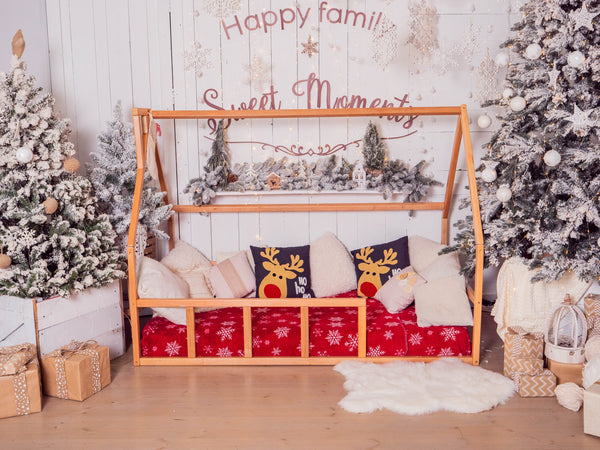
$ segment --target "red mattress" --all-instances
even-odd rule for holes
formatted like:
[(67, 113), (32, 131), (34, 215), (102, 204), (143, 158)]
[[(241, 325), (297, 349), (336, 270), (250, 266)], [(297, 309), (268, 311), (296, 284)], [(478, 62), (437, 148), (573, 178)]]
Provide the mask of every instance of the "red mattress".
[[(446, 326), (417, 327), (414, 305), (396, 314), (389, 314), (380, 302), (374, 299), (367, 299), (367, 356), (467, 356), (471, 354), (471, 342), (466, 327)], [(310, 356), (357, 356), (357, 308), (314, 307), (309, 309)], [(300, 356), (300, 308), (252, 308), (253, 342), (253, 356)], [(243, 357), (243, 331), (242, 308), (224, 308), (195, 314), (196, 332), (196, 355), (204, 357)], [(143, 357), (187, 357), (186, 326), (180, 326), (158, 316), (151, 319), (143, 329), (141, 343), (141, 352)], [(339, 297), (356, 297), (354, 292)]]

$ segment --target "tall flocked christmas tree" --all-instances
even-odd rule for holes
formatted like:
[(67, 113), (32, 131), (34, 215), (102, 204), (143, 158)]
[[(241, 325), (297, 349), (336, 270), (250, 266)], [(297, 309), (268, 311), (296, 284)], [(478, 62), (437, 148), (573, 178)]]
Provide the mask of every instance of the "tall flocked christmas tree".
[(365, 163), (365, 167), (370, 170), (382, 170), (385, 162), (385, 149), (379, 135), (376, 125), (370, 121), (362, 141), (363, 145), (363, 149), (362, 151)]
[[(486, 263), (496, 265), (513, 256), (524, 258), (531, 269), (539, 268), (532, 280), (558, 280), (566, 271), (573, 271), (583, 280), (597, 279), (600, 274), (600, 43), (600, 2), (576, 0), (530, 0), (522, 8), (522, 20), (513, 26), (513, 34), (503, 45), (506, 49), (496, 59), (501, 65), (509, 60), (504, 90), (498, 99), (487, 101), (483, 106), (497, 106), (507, 111), (500, 119), (500, 128), (492, 137), (482, 158), (481, 174), (478, 182), (484, 233)], [(471, 256), (471, 270), (474, 252), (472, 225), (468, 219), (459, 222), (458, 247)]]
[(21, 58), (25, 44), (19, 30), (13, 41), (13, 54), (9, 73), (0, 72), (0, 247), (5, 256), (0, 275), (0, 294), (27, 298), (32, 297), (67, 296), (90, 287), (99, 287), (124, 276), (122, 259), (115, 244), (116, 236), (106, 215), (98, 214), (90, 181), (66, 170), (64, 163), (73, 154), (73, 144), (69, 142), (70, 124), (68, 120), (58, 118), (53, 108), (54, 100), (50, 94), (42, 94), (42, 89), (34, 87), (35, 79), (25, 73), (26, 67)]
[[(99, 152), (89, 154), (95, 166), (90, 169), (90, 177), (99, 201), (98, 206), (100, 211), (107, 214), (118, 236), (118, 242), (122, 252), (126, 254), (126, 246), (133, 202), (137, 166), (134, 135), (132, 125), (124, 122), (120, 102), (114, 108), (113, 120), (109, 122), (107, 130), (98, 136)], [(172, 205), (164, 205), (164, 193), (159, 191), (152, 183), (150, 172), (146, 171), (139, 216), (138, 233), (138, 251), (144, 251), (147, 233), (152, 232), (157, 238), (165, 238), (169, 236), (159, 229), (160, 224), (172, 215)]]

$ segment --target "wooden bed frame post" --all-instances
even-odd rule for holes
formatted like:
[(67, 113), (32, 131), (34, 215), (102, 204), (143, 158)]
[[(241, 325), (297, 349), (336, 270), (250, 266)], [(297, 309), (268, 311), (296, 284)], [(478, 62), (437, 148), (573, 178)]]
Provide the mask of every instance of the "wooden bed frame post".
[[(476, 178), (466, 104), (459, 107), (364, 108), (346, 109), (234, 110), (202, 111), (153, 111), (141, 108), (132, 108), (137, 161), (136, 183), (127, 246), (130, 306), (134, 365), (235, 365), (250, 364), (273, 365), (303, 364), (318, 365), (324, 364), (331, 365), (347, 359), (359, 359), (364, 361), (385, 362), (400, 359), (415, 361), (433, 361), (438, 357), (418, 356), (396, 357), (368, 357), (367, 351), (366, 298), (272, 299), (192, 299), (138, 298), (137, 293), (135, 244), (146, 164), (148, 132), (151, 119), (205, 119), (367, 117), (403, 115), (418, 116), (458, 116), (445, 194), (443, 202), (422, 201), (409, 203), (391, 202), (361, 203), (309, 203), (287, 204), (283, 203), (257, 204), (213, 204), (200, 206), (174, 204), (173, 211), (177, 213), (276, 212), (368, 211), (398, 211), (437, 210), (442, 212), (441, 244), (447, 244), (449, 239), (449, 217), (461, 143), (464, 137), (465, 155), (475, 234), (476, 255), (474, 290), (467, 289), (474, 305), (471, 356), (457, 357), (474, 365), (479, 364), (480, 351), (484, 253), (483, 234), (478, 200)], [(195, 307), (239, 307), (243, 308), (244, 357), (216, 358), (197, 357), (195, 347)], [(252, 307), (300, 307), (301, 329), (301, 357), (254, 357), (252, 353)], [(309, 311), (310, 307), (357, 307), (358, 357), (316, 357), (310, 355), (309, 334)], [(186, 308), (188, 357), (170, 358), (140, 357), (140, 337), (139, 308), (171, 307)], [(161, 189), (167, 193), (158, 146), (154, 148)], [(170, 249), (174, 243), (174, 223), (171, 217), (169, 223)], [(169, 201), (169, 196), (165, 193), (165, 201)]]

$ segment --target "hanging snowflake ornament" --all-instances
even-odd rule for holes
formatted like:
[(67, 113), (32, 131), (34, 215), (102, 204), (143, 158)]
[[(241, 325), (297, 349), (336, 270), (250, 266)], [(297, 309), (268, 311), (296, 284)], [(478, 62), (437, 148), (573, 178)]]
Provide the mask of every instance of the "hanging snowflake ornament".
[(203, 76), (203, 70), (210, 69), (213, 67), (212, 56), (212, 49), (202, 48), (201, 43), (194, 41), (184, 52), (184, 62), (185, 64), (184, 69), (187, 71), (194, 71), (197, 77), (199, 78)]
[(252, 59), (252, 63), (245, 66), (245, 70), (247, 71), (248, 75), (245, 83), (252, 85), (251, 86), (258, 91), (262, 91), (270, 82), (271, 69), (271, 65), (265, 62), (261, 57), (254, 55)]
[(594, 31), (593, 19), (600, 14), (600, 12), (593, 13), (589, 12), (585, 3), (583, 3), (581, 9), (572, 11), (569, 15), (573, 31), (576, 31), (582, 27), (584, 27), (591, 31)]
[(497, 77), (498, 73), (498, 67), (492, 58), (491, 60), (488, 50), (484, 59), (477, 70), (477, 79), (476, 83), (477, 89), (477, 96), (480, 102), (496, 97), (498, 90), (498, 81)]
[(434, 52), (439, 49), (438, 34), (438, 25), (439, 17), (436, 8), (425, 0), (413, 0), (408, 3), (409, 17), (409, 36), (406, 42), (412, 45), (417, 49), (418, 53), (416, 58), (419, 63), (430, 60)]
[(303, 45), (303, 49), (301, 52), (302, 54), (306, 54), (310, 57), (311, 57), (318, 52), (317, 45), (318, 47), (318, 42), (313, 42), (312, 38), (309, 34), (309, 38), (307, 43), (301, 43), (302, 47)]
[(596, 121), (590, 118), (591, 113), (595, 111), (593, 108), (583, 111), (575, 103), (573, 114), (565, 118), (565, 120), (572, 123), (572, 131), (579, 136), (584, 136), (589, 130), (589, 128), (595, 125)]
[(241, 10), (241, 0), (203, 0), (203, 9), (209, 14), (221, 20), (237, 13)]
[(384, 68), (388, 66), (395, 59), (399, 52), (400, 48), (400, 37), (398, 28), (388, 17), (383, 16), (378, 25), (372, 30), (371, 37), (372, 59), (380, 66)]

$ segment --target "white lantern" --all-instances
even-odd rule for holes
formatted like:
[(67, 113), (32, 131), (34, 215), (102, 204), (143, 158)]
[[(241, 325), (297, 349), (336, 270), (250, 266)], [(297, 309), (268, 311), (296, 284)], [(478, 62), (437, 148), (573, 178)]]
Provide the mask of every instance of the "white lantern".
[(497, 174), (495, 170), (491, 168), (485, 168), (481, 173), (481, 179), (485, 181), (486, 182), (490, 183), (496, 180), (497, 178)]
[(550, 360), (568, 364), (579, 364), (585, 362), (585, 344), (587, 337), (587, 320), (583, 311), (574, 304), (572, 302), (569, 294), (567, 294), (562, 304), (553, 312), (546, 335), (545, 341), (545, 356)]
[(512, 111), (517, 112), (524, 110), (526, 106), (526, 102), (524, 98), (520, 96), (515, 96), (517, 97), (514, 97), (510, 100), (509, 105)]
[(502, 93), (502, 97), (505, 99), (507, 99), (511, 98), (514, 94), (514, 93), (513, 89), (509, 88), (505, 88)]
[(504, 203), (509, 201), (512, 197), (512, 191), (507, 187), (503, 186), (498, 188), (496, 192), (496, 196), (498, 200)]
[(498, 53), (495, 58), (495, 62), (497, 65), (502, 67), (507, 65), (509, 61), (509, 57), (507, 53), (501, 52), (502, 53)]
[(553, 167), (557, 166), (560, 162), (561, 161), (561, 157), (560, 153), (555, 150), (549, 150), (549, 151), (545, 153), (544, 158), (543, 156), (544, 161), (548, 166)]
[(540, 57), (542, 53), (542, 49), (540, 45), (536, 43), (532, 44), (531, 44), (526, 48), (525, 52), (525, 56), (527, 59), (534, 60)]
[(29, 163), (33, 158), (33, 154), (32, 150), (27, 147), (20, 147), (16, 152), (16, 156), (17, 160), (21, 163)]
[(582, 66), (585, 60), (585, 57), (583, 53), (579, 51), (574, 51), (568, 54), (567, 61), (568, 65), (575, 68)]
[(483, 129), (487, 128), (491, 125), (492, 121), (492, 120), (487, 114), (483, 114), (478, 117), (477, 122), (478, 126)]

